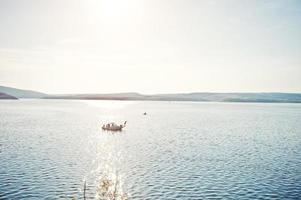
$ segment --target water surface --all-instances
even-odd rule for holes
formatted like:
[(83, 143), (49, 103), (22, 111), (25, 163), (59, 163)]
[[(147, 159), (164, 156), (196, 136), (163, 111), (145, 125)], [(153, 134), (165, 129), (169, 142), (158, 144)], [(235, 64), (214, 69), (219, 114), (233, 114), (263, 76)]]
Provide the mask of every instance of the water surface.
[[(0, 101), (0, 199), (63, 199), (82, 198), (84, 181), (87, 185), (87, 195), (90, 199), (103, 198), (104, 187), (106, 183), (115, 185), (114, 189), (119, 197), (134, 199), (262, 199), (301, 199), (301, 104), (219, 103), (165, 102), (111, 101), (34, 100), (11, 101)], [(128, 125), (123, 132), (112, 134), (101, 130), (102, 123), (114, 121), (119, 123), (128, 120)], [(147, 112), (146, 116), (141, 114)]]

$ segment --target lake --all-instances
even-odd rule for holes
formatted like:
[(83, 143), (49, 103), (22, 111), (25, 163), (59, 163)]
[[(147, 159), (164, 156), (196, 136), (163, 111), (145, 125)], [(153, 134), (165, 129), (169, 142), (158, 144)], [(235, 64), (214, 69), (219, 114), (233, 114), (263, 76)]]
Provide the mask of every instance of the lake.
[[(123, 101), (36, 100), (2, 100), (0, 104), (0, 199), (83, 199), (84, 190), (88, 199), (111, 199), (113, 194), (118, 199), (153, 199), (157, 200), (174, 199), (301, 199), (301, 104), (239, 103), (173, 102)], [(127, 126), (122, 132), (114, 133), (101, 130), (102, 124), (108, 122), (122, 123), (127, 119)]]

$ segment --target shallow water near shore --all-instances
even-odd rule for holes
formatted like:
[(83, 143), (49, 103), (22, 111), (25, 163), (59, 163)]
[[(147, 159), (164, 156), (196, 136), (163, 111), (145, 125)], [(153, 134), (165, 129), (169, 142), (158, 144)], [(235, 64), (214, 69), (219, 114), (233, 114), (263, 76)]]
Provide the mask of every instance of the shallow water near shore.
[[(87, 199), (105, 199), (104, 189), (113, 190), (120, 199), (260, 199), (297, 199), (301, 197), (301, 104), (237, 103), (172, 102), (124, 101), (88, 101), (66, 100), (24, 100), (14, 101), (0, 101), (0, 199), (71, 199), (75, 197), (82, 200), (84, 183), (87, 182)], [(113, 133), (101, 130), (102, 123), (111, 122), (122, 123), (128, 120), (127, 127), (121, 132)]]

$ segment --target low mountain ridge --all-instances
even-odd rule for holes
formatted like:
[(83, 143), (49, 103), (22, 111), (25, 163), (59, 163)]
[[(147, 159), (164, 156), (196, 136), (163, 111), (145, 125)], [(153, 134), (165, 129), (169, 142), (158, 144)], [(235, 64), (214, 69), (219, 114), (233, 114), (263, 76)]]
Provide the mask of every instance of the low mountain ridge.
[(119, 93), (97, 94), (98, 93), (90, 94), (65, 94), (51, 95), (39, 92), (29, 90), (25, 90), (8, 87), (0, 86), (0, 93), (4, 93), (12, 96), (18, 98), (27, 98), (50, 99), (66, 99), (99, 100), (136, 100), (159, 101), (194, 101), (217, 102), (255, 102), (278, 103), (301, 103), (301, 93), (213, 93), (203, 92), (185, 93), (163, 94), (146, 95), (132, 92), (130, 93)]
[(14, 88), (10, 87), (0, 86), (0, 92), (3, 93), (19, 98), (43, 98), (49, 95), (47, 95), (47, 94), (30, 90), (26, 90)]
[(292, 103), (301, 103), (301, 94), (289, 93), (191, 93), (169, 94), (165, 94), (145, 95), (137, 93), (118, 93), (114, 94), (79, 94), (67, 95), (69, 94), (61, 95), (50, 95), (45, 98), (50, 99), (80, 99), (103, 100), (138, 100), (161, 101), (197, 101), (220, 102), (259, 102)]
[(18, 98), (15, 97), (7, 94), (3, 93), (0, 92), (0, 100), (7, 99), (17, 100)]

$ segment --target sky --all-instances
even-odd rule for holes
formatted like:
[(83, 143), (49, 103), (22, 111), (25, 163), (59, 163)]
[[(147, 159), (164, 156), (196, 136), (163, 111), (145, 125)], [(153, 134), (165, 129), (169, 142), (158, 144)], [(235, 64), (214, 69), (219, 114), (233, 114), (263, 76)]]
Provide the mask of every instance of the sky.
[(292, 92), (301, 93), (301, 0), (80, 0), (0, 0), (0, 85), (35, 90), (52, 94), (67, 93), (92, 93), (137, 92), (148, 94), (157, 93), (198, 92)]

